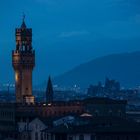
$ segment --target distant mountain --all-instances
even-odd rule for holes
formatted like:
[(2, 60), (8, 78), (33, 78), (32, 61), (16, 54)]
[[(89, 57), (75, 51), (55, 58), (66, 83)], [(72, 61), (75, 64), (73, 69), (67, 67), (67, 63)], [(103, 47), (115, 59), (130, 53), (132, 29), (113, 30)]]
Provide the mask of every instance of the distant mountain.
[(53, 79), (54, 83), (60, 85), (68, 87), (69, 86), (76, 85), (74, 84), (81, 86), (82, 88), (86, 88), (91, 84), (95, 84), (99, 81), (103, 82), (104, 81), (106, 77), (114, 79), (120, 81), (122, 86), (127, 87), (135, 87), (140, 85), (140, 51), (136, 51), (138, 52), (128, 53), (116, 54), (110, 55), (95, 59), (89, 62), (82, 64), (67, 72), (61, 75), (56, 77)]

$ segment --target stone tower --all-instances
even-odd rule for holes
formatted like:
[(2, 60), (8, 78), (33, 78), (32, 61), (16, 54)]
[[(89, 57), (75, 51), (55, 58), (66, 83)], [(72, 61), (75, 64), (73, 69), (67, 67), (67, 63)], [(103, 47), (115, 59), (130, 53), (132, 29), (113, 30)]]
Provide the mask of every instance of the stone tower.
[(32, 72), (35, 65), (35, 52), (32, 47), (32, 30), (31, 28), (27, 28), (24, 19), (26, 17), (23, 17), (23, 21), (21, 26), (20, 28), (16, 28), (15, 32), (16, 40), (16, 49), (12, 51), (12, 63), (15, 73), (15, 83), (16, 101), (18, 103), (34, 103), (34, 96), (32, 96)]
[(48, 104), (52, 104), (53, 102), (53, 88), (50, 76), (49, 77), (46, 91), (46, 103)]

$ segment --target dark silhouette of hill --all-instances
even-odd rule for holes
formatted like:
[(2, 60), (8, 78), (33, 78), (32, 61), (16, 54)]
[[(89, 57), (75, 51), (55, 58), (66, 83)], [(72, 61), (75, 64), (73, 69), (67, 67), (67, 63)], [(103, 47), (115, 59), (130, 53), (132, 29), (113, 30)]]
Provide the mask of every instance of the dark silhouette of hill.
[(83, 88), (87, 88), (90, 84), (95, 84), (99, 81), (104, 81), (106, 77), (110, 78), (115, 79), (121, 82), (121, 85), (125, 87), (135, 87), (140, 85), (140, 51), (136, 51), (138, 52), (128, 53), (116, 54), (110, 55), (95, 59), (89, 62), (82, 64), (67, 72), (61, 75), (56, 77), (53, 79), (54, 83), (60, 85), (68, 87), (76, 84)]

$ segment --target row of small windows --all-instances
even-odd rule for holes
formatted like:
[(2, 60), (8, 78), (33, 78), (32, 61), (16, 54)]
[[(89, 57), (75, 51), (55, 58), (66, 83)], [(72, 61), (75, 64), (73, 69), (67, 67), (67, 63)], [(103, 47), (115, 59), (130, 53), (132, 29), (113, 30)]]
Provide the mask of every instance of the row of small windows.
[[(86, 137), (82, 134), (80, 135), (79, 136), (79, 140), (86, 140)], [(90, 135), (90, 140), (95, 140), (95, 135)], [(68, 139), (69, 140), (75, 140), (73, 136), (69, 136)]]
[(14, 63), (22, 63), (20, 62), (25, 63), (31, 63), (35, 61), (32, 59), (30, 60), (21, 60), (23, 61), (19, 60), (13, 60)]
[[(113, 140), (111, 139), (120, 140), (137, 140), (140, 139), (136, 136), (113, 136), (115, 137), (111, 136), (108, 136), (104, 137), (106, 136), (101, 137), (103, 136), (98, 136), (97, 140), (98, 138), (98, 140), (102, 139), (101, 140), (105, 139), (103, 140)], [(83, 135), (79, 135), (79, 140), (86, 140), (86, 137), (82, 134)], [(95, 135), (90, 135), (90, 140), (96, 140), (96, 135), (95, 137)], [(74, 140), (74, 139), (71, 135), (70, 137), (69, 135), (68, 140)]]
[[(126, 135), (122, 136), (95, 136), (94, 134), (90, 134), (92, 135), (89, 135), (89, 140), (94, 140), (98, 139), (99, 140), (104, 140), (102, 139), (107, 140), (113, 140), (111, 139), (120, 140), (139, 140), (139, 137), (135, 136), (124, 136)], [(35, 132), (34, 136), (35, 138), (35, 140), (48, 140), (52, 139), (52, 135), (50, 134), (49, 134), (42, 132), (41, 133)], [(82, 134), (78, 136), (78, 140), (85, 140), (88, 138), (83, 134)], [(75, 140), (75, 137), (71, 136), (68, 136), (68, 140)], [(62, 139), (61, 136), (58, 138)]]
[(71, 103), (67, 102), (69, 103), (66, 102), (65, 103), (53, 104), (53, 106), (63, 106), (61, 107), (66, 106), (64, 107), (68, 106), (69, 108), (69, 106), (73, 107), (77, 106), (81, 106), (81, 104), (76, 102), (77, 103)]
[(111, 139), (120, 140), (139, 140), (140, 139), (139, 136), (125, 136), (121, 135), (123, 136), (102, 136), (104, 137), (101, 136), (97, 136), (97, 138), (98, 140), (102, 140), (104, 138), (104, 140), (113, 140)]
[(0, 113), (0, 117), (3, 118), (13, 118), (14, 116), (15, 115), (11, 112), (9, 112), (1, 111)]
[[(48, 111), (45, 112), (43, 111), (39, 113), (45, 115), (43, 116), (57, 115), (64, 115), (68, 113), (82, 113), (82, 110), (69, 110), (67, 111)], [(98, 110), (95, 110), (94, 112), (97, 117), (100, 113)], [(122, 116), (122, 112), (120, 111), (118, 111), (118, 115), (121, 116)], [(113, 112), (111, 111), (107, 112), (111, 115), (113, 115)]]
[[(114, 112), (111, 110), (110, 110), (105, 113), (107, 113), (111, 116), (114, 114), (120, 116), (124, 115), (123, 114), (122, 111), (118, 110), (119, 111), (114, 111)], [(101, 113), (103, 112), (98, 110), (97, 110), (93, 110), (88, 112), (94, 112), (95, 116), (97, 116)]]
[(40, 112), (40, 114), (43, 114), (45, 116), (58, 115), (65, 115), (69, 113), (78, 113), (78, 114), (83, 112), (80, 110), (72, 110), (70, 111), (52, 111)]

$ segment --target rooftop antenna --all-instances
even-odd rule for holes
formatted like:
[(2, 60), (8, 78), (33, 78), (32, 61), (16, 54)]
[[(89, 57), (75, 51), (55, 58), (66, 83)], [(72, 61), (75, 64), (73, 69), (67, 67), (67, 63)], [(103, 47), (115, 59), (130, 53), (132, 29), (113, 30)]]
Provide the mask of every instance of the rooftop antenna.
[(24, 23), (25, 17), (25, 13), (23, 11), (23, 16), (22, 19)]

